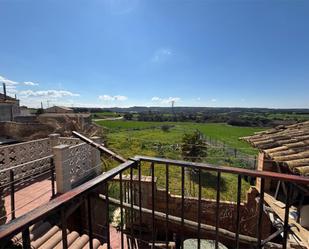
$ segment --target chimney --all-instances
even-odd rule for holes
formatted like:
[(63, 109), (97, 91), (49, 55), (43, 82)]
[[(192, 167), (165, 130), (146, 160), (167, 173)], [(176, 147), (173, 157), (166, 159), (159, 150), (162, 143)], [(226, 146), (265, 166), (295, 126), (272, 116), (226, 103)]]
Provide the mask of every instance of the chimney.
[(6, 85), (7, 84), (3, 83), (3, 90), (4, 98), (5, 100), (7, 95), (6, 92)]

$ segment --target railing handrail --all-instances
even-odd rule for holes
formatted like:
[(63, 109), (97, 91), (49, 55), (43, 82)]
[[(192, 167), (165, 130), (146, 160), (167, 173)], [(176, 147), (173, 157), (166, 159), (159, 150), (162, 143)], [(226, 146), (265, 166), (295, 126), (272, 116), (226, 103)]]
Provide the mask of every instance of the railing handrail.
[(296, 184), (309, 185), (309, 178), (307, 177), (297, 175), (280, 173), (265, 171), (254, 170), (227, 166), (219, 166), (211, 164), (205, 163), (190, 162), (178, 160), (175, 160), (160, 158), (144, 156), (135, 156), (133, 159), (137, 161), (141, 161), (154, 162), (158, 164), (167, 164), (179, 166), (184, 167), (192, 167), (199, 168), (205, 170), (241, 175), (245, 175), (255, 177), (259, 177), (267, 179), (271, 178), (272, 179), (296, 183)]
[(51, 155), (44, 157), (40, 158), (24, 163), (10, 167), (9, 168), (1, 169), (0, 172), (1, 173), (8, 171), (13, 170), (17, 168), (26, 166), (26, 165), (41, 161), (48, 159), (53, 159), (53, 155)]
[[(202, 163), (198, 163), (174, 160), (160, 158), (141, 156), (137, 156), (132, 159), (130, 159), (116, 167), (101, 175), (57, 197), (51, 201), (24, 215), (14, 220), (7, 224), (0, 226), (0, 240), (9, 238), (14, 235), (27, 229), (32, 225), (39, 221), (56, 212), (62, 210), (66, 204), (68, 204), (80, 197), (87, 196), (96, 188), (101, 184), (113, 179), (117, 175), (126, 170), (136, 165), (136, 163), (143, 161), (152, 162), (152, 172), (154, 172), (154, 163), (178, 166), (182, 167), (182, 178), (184, 175), (184, 167), (194, 167), (198, 169), (205, 170), (242, 175), (264, 178), (270, 178), (290, 182), (309, 185), (309, 179), (304, 177), (271, 172), (248, 170), (249, 169), (236, 168), (224, 166), (218, 166)], [(154, 173), (152, 176), (152, 191), (154, 191)], [(260, 201), (260, 202), (262, 206), (264, 201)], [(182, 222), (184, 217), (182, 213)], [(132, 177), (132, 169), (131, 171), (131, 179)], [(259, 210), (263, 210), (261, 206)], [(151, 209), (154, 210), (154, 205)], [(153, 192), (152, 196), (154, 196)], [(153, 199), (152, 203), (154, 203)]]
[(22, 146), (28, 144), (40, 142), (45, 141), (50, 139), (48, 138), (39, 138), (41, 139), (37, 139), (23, 142), (13, 144), (9, 145), (2, 146), (0, 149), (0, 150), (13, 147), (18, 146)]
[(137, 162), (129, 160), (101, 175), (61, 195), (57, 197), (49, 202), (10, 222), (1, 226), (0, 227), (0, 240), (9, 237), (22, 231), (33, 224), (46, 217), (51, 213), (55, 212), (62, 207), (62, 206), (83, 194), (88, 193), (94, 189), (100, 184), (107, 181), (115, 176), (121, 172), (127, 169)]

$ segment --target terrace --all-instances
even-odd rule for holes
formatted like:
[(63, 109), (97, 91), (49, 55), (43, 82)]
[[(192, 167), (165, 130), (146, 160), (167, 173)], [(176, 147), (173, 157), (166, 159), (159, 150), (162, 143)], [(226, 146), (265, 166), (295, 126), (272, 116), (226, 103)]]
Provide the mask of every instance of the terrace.
[[(0, 227), (0, 245), (4, 247), (17, 246), (23, 248), (165, 248), (309, 248), (305, 241), (295, 237), (289, 216), (291, 200), (290, 195), (286, 195), (283, 217), (276, 217), (276, 226), (272, 224), (267, 215), (273, 211), (264, 199), (265, 183), (270, 179), (284, 182), (289, 194), (297, 186), (308, 187), (309, 179), (305, 177), (272, 172), (252, 170), (150, 157), (138, 156), (127, 160), (105, 148), (101, 143), (76, 134), (80, 139), (68, 139), (53, 135), (42, 141), (32, 143), (23, 155), (30, 156), (27, 163), (21, 163), (26, 160), (20, 156), (12, 156), (12, 147), (8, 146), (1, 150), (3, 156), (8, 150), (3, 162), (8, 158), (15, 163), (1, 171), (2, 181), (1, 185), (12, 201), (11, 220)], [(15, 213), (15, 198), (18, 192), (26, 189), (16, 183), (44, 175), (51, 180), (47, 186), (51, 194), (51, 200), (24, 214)], [(220, 195), (222, 186), (221, 178), (225, 174), (237, 175), (237, 195), (232, 201), (223, 201)], [(186, 186), (193, 180), (188, 177), (190, 171), (195, 172), (198, 197), (187, 196)], [(107, 172), (101, 173), (100, 157), (113, 159), (120, 164)], [(215, 187), (216, 199), (208, 199), (203, 190), (211, 187), (205, 183), (209, 180), (205, 175), (215, 177)], [(258, 188), (253, 186), (245, 197), (242, 193), (243, 181), (248, 177), (254, 177), (259, 184)], [(170, 185), (171, 178), (178, 178), (178, 189), (177, 195)], [(164, 188), (158, 186), (158, 182), (163, 182)], [(118, 213), (117, 220), (114, 213)], [(33, 145), (38, 145), (35, 150)]]

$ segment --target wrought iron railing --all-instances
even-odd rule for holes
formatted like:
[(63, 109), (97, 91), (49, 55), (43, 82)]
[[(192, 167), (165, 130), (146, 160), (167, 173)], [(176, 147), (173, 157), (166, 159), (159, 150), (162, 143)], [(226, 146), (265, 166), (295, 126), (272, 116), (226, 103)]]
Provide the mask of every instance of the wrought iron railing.
[(5, 217), (0, 217), (0, 220), (6, 218), (10, 215), (13, 221), (16, 217), (16, 209), (19, 207), (16, 207), (16, 201), (15, 199), (16, 191), (30, 184), (34, 181), (38, 179), (45, 178), (50, 178), (51, 183), (51, 187), (49, 191), (51, 192), (51, 197), (54, 197), (56, 195), (55, 184), (55, 169), (53, 161), (53, 156), (52, 155), (44, 157), (38, 159), (7, 168), (0, 170), (0, 193), (2, 196), (2, 198), (9, 195), (10, 197), (10, 210), (5, 210), (8, 212)]
[[(83, 203), (87, 206), (85, 216), (88, 220), (86, 229), (89, 236), (89, 248), (93, 248), (94, 226), (97, 221), (92, 218), (93, 214), (91, 198), (103, 199), (104, 203), (101, 210), (105, 210), (104, 233), (102, 237), (108, 248), (111, 248), (109, 213), (112, 207), (120, 207), (120, 222), (118, 228), (120, 232), (120, 248), (127, 248), (125, 237), (137, 241), (138, 248), (170, 248), (173, 241), (176, 248), (184, 248), (184, 241), (189, 238), (197, 239), (197, 248), (200, 249), (202, 239), (211, 238), (215, 244), (215, 248), (219, 248), (219, 243), (223, 241), (229, 241), (229, 246), (233, 248), (265, 248), (269, 245), (279, 248), (287, 248), (288, 235), (291, 231), (289, 225), (289, 217), (290, 197), (294, 184), (309, 186), (309, 179), (303, 177), (270, 172), (263, 172), (230, 167), (218, 166), (206, 164), (138, 156), (123, 163), (109, 171), (57, 197), (45, 205), (0, 227), (0, 244), (4, 245), (16, 234), (22, 232), (23, 248), (31, 248), (29, 226), (52, 216), (57, 217), (62, 229), (62, 242), (63, 248), (68, 248), (67, 239), (67, 231), (68, 221), (66, 213), (70, 204)], [(264, 211), (264, 193), (265, 183), (267, 179), (279, 180), (285, 182), (289, 193), (286, 198), (285, 216), (282, 222), (282, 230), (266, 237), (262, 234), (265, 227), (263, 223)], [(257, 199), (256, 234), (251, 236), (241, 233), (242, 229), (240, 221), (242, 217), (241, 204), (242, 180), (245, 175), (260, 179), (260, 191)], [(220, 222), (219, 212), (223, 203), (220, 198), (221, 176), (226, 173), (237, 176), (236, 196), (236, 210), (233, 222), (235, 227), (234, 231), (228, 230)], [(216, 192), (214, 224), (207, 224), (207, 218), (202, 211), (203, 198), (202, 193), (202, 173), (205, 171), (213, 172), (216, 176), (215, 192)], [(194, 170), (197, 175), (198, 192), (197, 201), (197, 217), (194, 219), (187, 216), (185, 206), (186, 198), (185, 194), (186, 176), (186, 170)], [(179, 196), (180, 204), (177, 208), (178, 212), (172, 213), (170, 189), (170, 172), (173, 167), (179, 168), (180, 172), (178, 182), (181, 187)], [(156, 181), (161, 177), (165, 178), (165, 196), (164, 207), (157, 207)], [(150, 186), (150, 194), (146, 196), (142, 185), (144, 177), (144, 167), (150, 167), (150, 174), (148, 178)], [(160, 175), (156, 174), (158, 167), (164, 168), (164, 173)], [(116, 194), (111, 192), (111, 185), (118, 186)], [(145, 224), (149, 226), (149, 234), (144, 231)], [(160, 236), (156, 231), (160, 230)], [(279, 238), (282, 231), (283, 236)]]

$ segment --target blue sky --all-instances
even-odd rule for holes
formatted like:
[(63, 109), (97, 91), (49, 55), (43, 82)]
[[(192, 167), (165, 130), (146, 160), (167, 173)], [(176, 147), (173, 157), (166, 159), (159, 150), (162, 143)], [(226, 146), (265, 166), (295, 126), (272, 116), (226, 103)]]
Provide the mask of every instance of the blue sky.
[(188, 0), (184, 1), (168, 0), (141, 1), (137, 0), (65, 0), (0, 0), (0, 81), (7, 83), (9, 94), (17, 94), (23, 104), (31, 106), (39, 106), (39, 102), (71, 106), (131, 106), (135, 105), (158, 106), (169, 106), (173, 99), (178, 106), (228, 106), (251, 107), (285, 107), (309, 108), (309, 0), (303, 0)]

